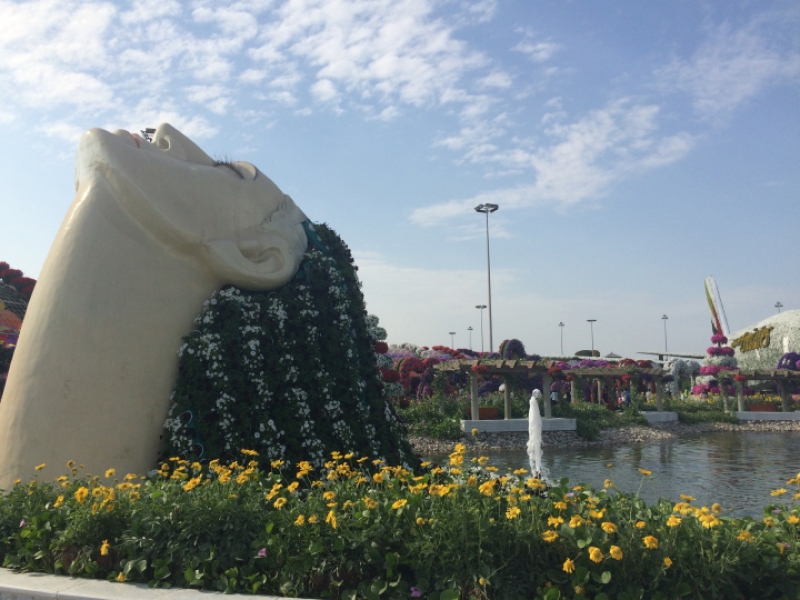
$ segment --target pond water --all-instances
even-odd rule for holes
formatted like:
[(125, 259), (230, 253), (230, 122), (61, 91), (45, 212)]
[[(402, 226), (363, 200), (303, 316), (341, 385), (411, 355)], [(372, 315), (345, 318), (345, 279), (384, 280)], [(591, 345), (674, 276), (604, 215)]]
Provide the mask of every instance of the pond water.
[[(545, 447), (543, 461), (554, 481), (567, 476), (571, 484), (588, 483), (601, 490), (606, 478), (611, 479), (619, 490), (638, 493), (650, 503), (661, 496), (679, 502), (679, 494), (688, 494), (694, 497), (698, 506), (719, 502), (730, 516), (749, 516), (760, 518), (766, 505), (790, 503), (794, 489), (779, 498), (770, 497), (770, 491), (786, 486), (786, 481), (800, 473), (800, 432), (717, 432), (659, 442), (618, 446), (570, 449)], [(529, 467), (525, 450), (483, 451), (500, 470)], [(638, 468), (651, 470), (653, 479), (640, 475)], [(442, 463), (447, 459), (442, 455), (430, 455), (431, 460)]]

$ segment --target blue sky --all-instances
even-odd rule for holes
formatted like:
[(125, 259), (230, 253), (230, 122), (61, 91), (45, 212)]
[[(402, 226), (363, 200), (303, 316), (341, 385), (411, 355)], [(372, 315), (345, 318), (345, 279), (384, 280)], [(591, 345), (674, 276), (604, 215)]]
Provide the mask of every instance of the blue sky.
[(696, 353), (706, 348), (711, 328), (701, 282), (709, 274), (715, 275), (733, 331), (773, 314), (778, 300), (788, 309), (800, 308), (800, 268), (797, 261), (800, 185), (800, 5), (795, 1), (692, 1), (294, 0), (89, 2), (69, 0), (0, 1), (0, 123), (5, 133), (0, 173), (4, 182), (0, 257), (35, 278), (74, 193), (73, 171), (77, 139), (88, 127), (139, 130), (170, 121), (214, 156), (253, 161), (315, 221), (328, 223), (344, 238), (357, 258), (369, 311), (380, 317), (392, 343), (449, 344), (452, 330), (458, 347), (481, 345), (478, 304), (486, 304), (485, 220), (473, 207), (485, 201), (501, 205), (490, 218), (494, 342), (516, 336), (531, 353), (558, 354), (562, 321), (565, 353), (590, 346), (589, 318), (594, 318), (595, 348), (627, 355), (664, 348), (663, 313), (668, 315), (669, 349)]

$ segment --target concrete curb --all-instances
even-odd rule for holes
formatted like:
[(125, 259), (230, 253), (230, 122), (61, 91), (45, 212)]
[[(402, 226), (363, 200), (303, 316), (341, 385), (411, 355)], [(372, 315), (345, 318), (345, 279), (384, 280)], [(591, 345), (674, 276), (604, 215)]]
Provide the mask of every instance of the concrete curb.
[(658, 423), (678, 421), (678, 416), (677, 412), (656, 412), (642, 411), (641, 413), (648, 422), (649, 424)]
[[(476, 428), (479, 432), (489, 432), (493, 433), (504, 432), (528, 432), (528, 418), (523, 419), (475, 420), (461, 420), (461, 429), (465, 432), (469, 432)], [(542, 431), (574, 431), (576, 428), (576, 420), (563, 418), (542, 418)]]
[(800, 412), (751, 412), (749, 411), (741, 412), (736, 411), (735, 414), (740, 421), (791, 421), (800, 420)]
[(241, 600), (257, 598), (268, 600), (282, 600), (275, 596), (260, 596), (203, 591), (179, 588), (166, 589), (160, 588), (149, 588), (146, 584), (130, 583), (117, 583), (99, 580), (75, 578), (66, 576), (35, 573), (19, 573), (6, 569), (0, 568), (0, 600), (154, 600), (212, 600), (221, 599)]

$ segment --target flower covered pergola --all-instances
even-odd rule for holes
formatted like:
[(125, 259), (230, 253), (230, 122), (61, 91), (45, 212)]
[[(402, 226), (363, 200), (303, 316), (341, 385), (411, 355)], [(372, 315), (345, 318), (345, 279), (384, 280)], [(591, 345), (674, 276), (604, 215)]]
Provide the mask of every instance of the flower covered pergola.
[[(594, 379), (597, 383), (597, 397), (601, 399), (603, 389), (615, 379), (629, 380), (636, 376), (645, 378), (654, 382), (656, 391), (657, 411), (662, 411), (663, 384), (670, 375), (668, 371), (655, 367), (648, 361), (634, 361), (627, 359), (619, 363), (585, 360), (574, 366), (562, 361), (548, 360), (502, 359), (479, 359), (475, 360), (455, 360), (438, 363), (434, 368), (440, 371), (459, 371), (467, 374), (470, 380), (471, 418), (479, 421), (478, 392), (478, 377), (483, 376), (501, 376), (508, 384), (514, 376), (541, 376), (543, 381), (542, 387), (545, 391), (549, 391), (554, 380), (567, 376), (571, 376), (572, 396), (576, 397), (577, 382), (581, 379)], [(504, 385), (505, 418), (508, 419), (510, 414), (510, 385)], [(544, 401), (544, 418), (552, 418), (550, 402)]]

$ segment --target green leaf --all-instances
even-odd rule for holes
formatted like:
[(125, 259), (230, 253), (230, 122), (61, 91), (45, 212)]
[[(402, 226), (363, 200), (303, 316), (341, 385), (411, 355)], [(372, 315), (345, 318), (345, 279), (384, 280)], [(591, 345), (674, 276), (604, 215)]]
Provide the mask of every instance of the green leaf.
[(588, 580), (590, 575), (588, 570), (585, 566), (581, 566), (576, 569), (572, 581), (574, 586), (581, 586), (585, 584)]
[(586, 540), (582, 539), (578, 539), (576, 543), (579, 549), (580, 547), (581, 549), (587, 546), (590, 542)]
[(608, 571), (604, 571), (601, 576), (601, 581), (603, 584), (607, 584), (611, 581), (612, 577), (611, 573)]
[(439, 595), (440, 600), (460, 600), (460, 594), (457, 590), (448, 589), (441, 592), (440, 597)]
[(271, 534), (272, 531), (274, 527), (274, 522), (270, 521), (266, 526), (265, 530), (268, 535)]
[(386, 591), (388, 586), (387, 582), (381, 579), (376, 579), (371, 582), (369, 590), (378, 596), (379, 596)]
[(561, 593), (559, 589), (555, 587), (550, 587), (544, 595), (544, 600), (560, 600), (561, 596)]

